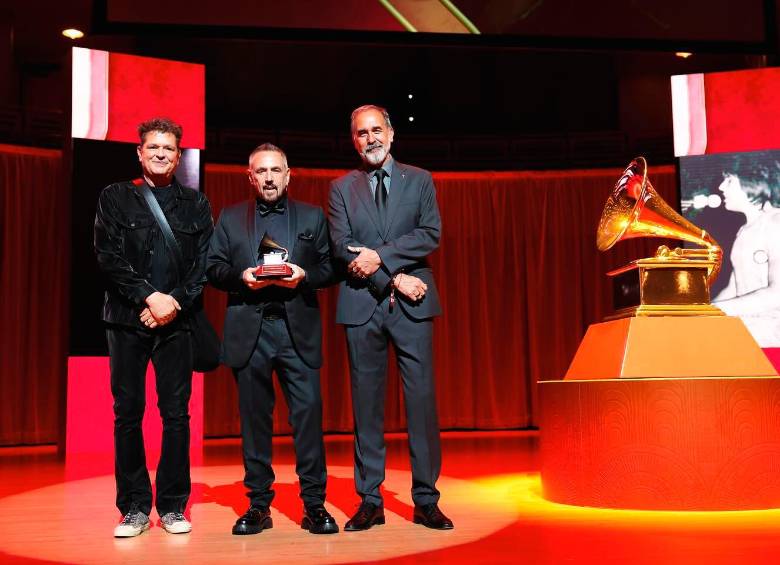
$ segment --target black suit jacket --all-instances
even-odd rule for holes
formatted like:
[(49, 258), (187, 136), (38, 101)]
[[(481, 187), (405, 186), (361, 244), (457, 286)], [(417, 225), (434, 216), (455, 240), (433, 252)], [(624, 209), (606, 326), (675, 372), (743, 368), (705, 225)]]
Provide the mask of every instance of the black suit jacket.
[(387, 220), (383, 229), (380, 224), (375, 203), (365, 171), (354, 170), (332, 182), (329, 197), (329, 221), (333, 255), (343, 268), (357, 255), (347, 250), (347, 246), (363, 246), (376, 250), (382, 261), (380, 269), (368, 279), (347, 278), (340, 287), (336, 319), (337, 323), (356, 325), (365, 323), (372, 315), (378, 302), (389, 293), (391, 279), (397, 273), (402, 272), (417, 276), (429, 286), (422, 301), (412, 302), (397, 293), (398, 301), (405, 314), (414, 319), (423, 319), (440, 315), (441, 309), (438, 294), (427, 256), (439, 246), (441, 223), (432, 176), (428, 171), (394, 161), (388, 198)]
[[(230, 367), (239, 368), (247, 363), (255, 347), (262, 322), (263, 309), (267, 300), (267, 289), (252, 291), (242, 282), (242, 273), (246, 269), (257, 265), (257, 251), (254, 238), (255, 222), (255, 199), (225, 208), (219, 218), (209, 249), (206, 272), (209, 282), (215, 287), (228, 292), (228, 302), (223, 334), (223, 362)], [(298, 353), (304, 362), (312, 368), (319, 368), (322, 362), (321, 343), (321, 322), (316, 290), (328, 285), (332, 281), (333, 270), (331, 262), (326, 221), (321, 208), (289, 199), (290, 233), (289, 262), (296, 264), (306, 271), (306, 278), (294, 289), (284, 289), (283, 295), (291, 337)]]

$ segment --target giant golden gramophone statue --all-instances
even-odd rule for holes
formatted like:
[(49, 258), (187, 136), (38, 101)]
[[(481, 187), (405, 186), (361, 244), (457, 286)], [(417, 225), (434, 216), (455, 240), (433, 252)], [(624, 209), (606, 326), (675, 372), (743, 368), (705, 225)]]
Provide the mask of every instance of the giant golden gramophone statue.
[(609, 319), (631, 316), (679, 316), (724, 315), (721, 310), (711, 305), (709, 289), (719, 273), (722, 260), (722, 250), (710, 235), (678, 214), (654, 190), (647, 176), (647, 165), (644, 157), (638, 157), (631, 162), (617, 182), (605, 205), (597, 231), (597, 246), (600, 251), (606, 251), (619, 241), (637, 237), (660, 237), (685, 241), (701, 245), (702, 249), (670, 249), (665, 244), (659, 247), (654, 257), (636, 260), (607, 274), (616, 278), (615, 284), (626, 286), (626, 281), (638, 278), (639, 303), (620, 308)]
[(616, 311), (603, 322), (589, 327), (565, 376), (566, 380), (633, 378), (701, 377), (723, 375), (773, 375), (777, 374), (740, 319), (727, 316), (718, 308), (710, 304), (710, 287), (721, 268), (722, 250), (710, 235), (684, 218), (665, 203), (648, 180), (646, 159), (637, 156), (629, 165), (618, 180), (605, 205), (597, 231), (597, 247), (604, 252), (620, 241), (636, 237), (660, 237), (690, 242), (703, 246), (698, 249), (670, 249), (665, 244), (659, 247), (654, 257), (639, 259), (606, 274), (613, 277)]

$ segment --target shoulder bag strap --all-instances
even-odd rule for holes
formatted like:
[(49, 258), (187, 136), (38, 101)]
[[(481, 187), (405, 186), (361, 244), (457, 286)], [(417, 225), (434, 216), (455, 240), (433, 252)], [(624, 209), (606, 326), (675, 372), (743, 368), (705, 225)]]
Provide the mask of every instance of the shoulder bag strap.
[(180, 246), (176, 240), (168, 222), (157, 200), (154, 196), (149, 188), (144, 182), (136, 186), (144, 198), (151, 212), (158, 224), (164, 237), (166, 243), (170, 250), (174, 256), (178, 272), (180, 282), (184, 272), (184, 263)]

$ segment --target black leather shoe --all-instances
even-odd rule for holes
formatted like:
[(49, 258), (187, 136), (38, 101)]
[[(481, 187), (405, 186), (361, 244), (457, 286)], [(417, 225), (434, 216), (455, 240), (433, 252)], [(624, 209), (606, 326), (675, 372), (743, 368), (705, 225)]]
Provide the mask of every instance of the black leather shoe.
[(232, 535), (248, 535), (260, 533), (265, 529), (271, 529), (273, 524), (269, 508), (251, 506), (244, 515), (238, 519), (232, 529)]
[(366, 530), (375, 525), (380, 525), (385, 524), (385, 518), (383, 508), (369, 502), (363, 502), (355, 514), (345, 525), (344, 531), (357, 531)]
[(339, 528), (334, 518), (328, 512), (322, 504), (315, 506), (304, 508), (304, 514), (300, 528), (308, 530), (311, 534), (333, 534), (338, 532)]
[(436, 503), (432, 503), (427, 505), (415, 506), (413, 520), (415, 524), (420, 524), (432, 529), (447, 530), (455, 528), (452, 521), (441, 511)]

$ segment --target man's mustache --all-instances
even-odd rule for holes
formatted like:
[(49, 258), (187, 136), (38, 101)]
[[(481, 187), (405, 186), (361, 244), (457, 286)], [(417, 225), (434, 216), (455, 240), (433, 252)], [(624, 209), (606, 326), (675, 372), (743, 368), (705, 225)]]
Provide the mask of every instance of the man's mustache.
[(382, 142), (376, 141), (366, 145), (365, 152), (369, 152), (375, 149), (384, 147), (383, 146)]

